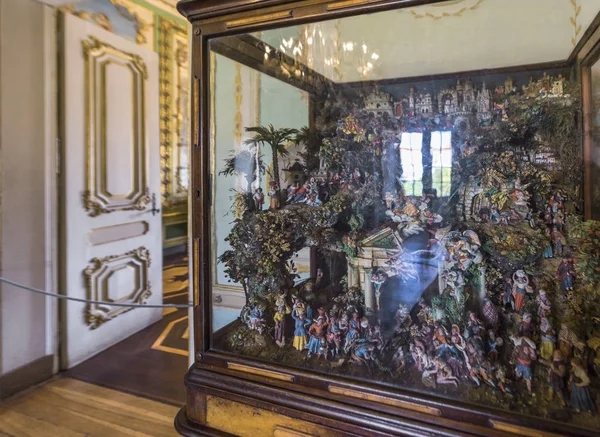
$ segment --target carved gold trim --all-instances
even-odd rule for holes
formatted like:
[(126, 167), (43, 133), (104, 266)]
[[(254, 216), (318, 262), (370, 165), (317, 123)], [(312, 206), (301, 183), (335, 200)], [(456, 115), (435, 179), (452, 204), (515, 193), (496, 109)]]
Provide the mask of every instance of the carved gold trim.
[[(186, 197), (188, 189), (181, 184), (181, 175), (177, 168), (176, 162), (179, 162), (179, 158), (175, 159), (175, 154), (179, 154), (179, 148), (188, 146), (189, 131), (181, 135), (181, 129), (184, 124), (189, 125), (190, 119), (188, 107), (190, 102), (189, 74), (190, 68), (187, 53), (187, 29), (172, 21), (160, 17), (159, 28), (159, 68), (160, 110), (160, 147), (161, 181), (161, 194), (164, 202), (168, 202), (171, 197), (177, 196)], [(187, 94), (187, 99), (183, 98)]]
[(326, 6), (327, 11), (331, 11), (344, 9), (359, 5), (371, 3), (372, 2), (376, 0), (343, 0), (345, 1), (340, 1), (331, 3)]
[(240, 144), (242, 139), (243, 129), (242, 122), (243, 124), (241, 108), (243, 95), (243, 89), (241, 73), (241, 64), (236, 62), (235, 64), (236, 72), (234, 82), (235, 103), (236, 107), (234, 118), (234, 128), (233, 133), (234, 139), (236, 146)]
[(229, 28), (241, 27), (242, 26), (254, 24), (262, 24), (292, 17), (292, 11), (284, 11), (280, 12), (276, 12), (268, 14), (257, 16), (239, 19), (226, 22), (226, 27)]
[(582, 26), (578, 22), (578, 17), (581, 12), (581, 5), (578, 5), (577, 0), (570, 0), (570, 2), (573, 7), (573, 14), (570, 18), (570, 22), (573, 28), (573, 36), (571, 40), (573, 47), (577, 44), (578, 37), (582, 30)]
[[(149, 268), (151, 264), (151, 259), (149, 250), (143, 246), (123, 254), (91, 259), (90, 264), (83, 272), (88, 299), (93, 300), (120, 303), (143, 304), (152, 293), (149, 277)], [(107, 281), (113, 273), (125, 267), (131, 267), (135, 269), (137, 277), (136, 282), (137, 288), (133, 289), (129, 295), (116, 300), (111, 299)], [(100, 304), (87, 304), (85, 311), (85, 322), (92, 330), (111, 320), (133, 308), (104, 306)]]
[(442, 413), (440, 409), (423, 405), (379, 395), (372, 394), (360, 391), (337, 386), (333, 385), (329, 385), (328, 389), (330, 393), (338, 394), (359, 399), (367, 400), (404, 409), (440, 417)]
[(515, 434), (524, 437), (561, 437), (561, 435), (557, 434), (516, 425), (504, 422), (493, 420), (489, 420), (493, 428), (498, 430)]
[[(94, 37), (81, 41), (85, 63), (86, 136), (87, 140), (86, 160), (86, 188), (82, 194), (83, 206), (91, 217), (106, 213), (128, 210), (143, 210), (150, 201), (146, 167), (145, 82), (148, 78), (148, 70), (142, 58), (138, 55), (123, 51)], [(106, 82), (103, 78), (107, 67), (113, 64), (120, 65), (130, 70), (133, 76), (133, 91), (132, 95), (133, 117), (132, 121), (134, 136), (133, 141), (134, 157), (132, 167), (134, 184), (131, 192), (125, 195), (113, 195), (107, 191), (106, 150), (106, 128), (104, 120), (106, 113)]]
[(227, 362), (227, 368), (232, 370), (270, 378), (290, 382), (294, 382), (294, 377), (293, 375), (280, 372), (272, 371), (259, 368), (236, 363), (231, 362)]

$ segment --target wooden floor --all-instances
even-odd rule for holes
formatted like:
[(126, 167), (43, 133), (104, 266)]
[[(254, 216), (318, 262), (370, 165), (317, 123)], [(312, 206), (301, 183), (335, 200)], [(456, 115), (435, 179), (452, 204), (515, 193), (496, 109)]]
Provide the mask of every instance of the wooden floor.
[[(188, 368), (188, 337), (187, 333), (188, 321), (186, 309), (166, 311), (162, 320), (111, 347), (81, 364), (66, 372), (66, 376), (87, 382), (145, 397), (178, 406), (185, 404), (184, 376)], [(176, 304), (187, 304), (188, 277), (187, 260), (183, 255), (164, 259), (163, 286), (165, 303)]]
[(125, 437), (129, 436), (142, 437), (177, 437), (173, 422), (179, 408), (68, 378), (59, 378), (0, 403), (0, 437)]

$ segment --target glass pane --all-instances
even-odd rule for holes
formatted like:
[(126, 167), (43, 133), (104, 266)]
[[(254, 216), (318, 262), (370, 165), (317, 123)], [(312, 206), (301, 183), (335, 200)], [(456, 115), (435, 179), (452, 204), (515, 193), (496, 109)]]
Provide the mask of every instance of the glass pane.
[(585, 409), (589, 398), (581, 385), (568, 394), (569, 378), (600, 384), (592, 359), (580, 364), (600, 345), (600, 307), (596, 295), (600, 224), (583, 221), (581, 195), (582, 158), (579, 128), (580, 86), (572, 69), (560, 67), (541, 70), (531, 66), (569, 57), (571, 42), (555, 42), (558, 29), (570, 32), (551, 9), (526, 9), (527, 22), (501, 0), (488, 0), (479, 7), (467, 0), (384, 12), (210, 39), (211, 71), (212, 267), (213, 334), (211, 347), (258, 360), (418, 392), (537, 417), (551, 418), (564, 396), (568, 420), (575, 426), (600, 429), (598, 416), (574, 414), (575, 405)]

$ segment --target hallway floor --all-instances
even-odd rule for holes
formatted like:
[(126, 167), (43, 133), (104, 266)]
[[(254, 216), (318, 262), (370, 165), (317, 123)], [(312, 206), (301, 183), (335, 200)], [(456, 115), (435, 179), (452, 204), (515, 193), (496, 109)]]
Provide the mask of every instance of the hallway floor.
[[(66, 372), (66, 376), (91, 383), (179, 406), (185, 404), (185, 390), (183, 380), (188, 367), (188, 316), (187, 309), (165, 309), (162, 320), (113, 346)], [(180, 255), (164, 259), (163, 282), (164, 304), (187, 304), (188, 282), (187, 256)]]
[(179, 436), (174, 428), (174, 418), (178, 411), (177, 407), (142, 398), (68, 378), (58, 378), (20, 394), (0, 404), (0, 437), (174, 437)]

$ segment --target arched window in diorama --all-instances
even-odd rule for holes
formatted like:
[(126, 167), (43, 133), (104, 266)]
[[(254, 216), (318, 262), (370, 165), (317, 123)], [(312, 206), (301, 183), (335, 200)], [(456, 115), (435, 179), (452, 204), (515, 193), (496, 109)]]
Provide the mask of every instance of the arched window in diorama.
[(435, 131), (431, 133), (431, 141), (430, 146), (432, 161), (432, 187), (436, 192), (438, 197), (446, 197), (450, 195), (451, 191), (452, 161), (452, 131)]
[(421, 196), (423, 192), (423, 153), (422, 149), (423, 141), (423, 134), (419, 132), (404, 132), (401, 137), (400, 154), (402, 172), (401, 179), (403, 182), (405, 195), (414, 196)]

